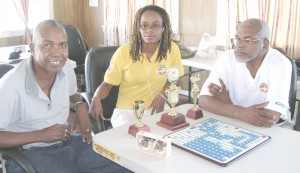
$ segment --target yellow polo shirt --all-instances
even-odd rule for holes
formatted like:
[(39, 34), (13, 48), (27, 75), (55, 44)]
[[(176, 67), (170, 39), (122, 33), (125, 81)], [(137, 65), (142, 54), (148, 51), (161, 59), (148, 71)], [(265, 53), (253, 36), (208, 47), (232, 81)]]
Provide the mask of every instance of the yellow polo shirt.
[(177, 67), (179, 71), (179, 75), (182, 76), (184, 73), (183, 66), (181, 60), (181, 56), (180, 51), (177, 45), (172, 41), (171, 48), (171, 52), (167, 51), (167, 60), (163, 60), (160, 62), (155, 62), (156, 56), (157, 58), (158, 48), (157, 49), (151, 58), (151, 62), (149, 62), (145, 54), (141, 55), (145, 57), (144, 59), (133, 63), (129, 55), (131, 45), (129, 43), (122, 46), (116, 51), (111, 60), (110, 65), (105, 74), (104, 81), (110, 84), (115, 85), (120, 85), (118, 98), (116, 108), (127, 109), (132, 109), (134, 101), (139, 100), (145, 100), (145, 107), (147, 110), (158, 92), (162, 90), (167, 80), (166, 70), (171, 67)]

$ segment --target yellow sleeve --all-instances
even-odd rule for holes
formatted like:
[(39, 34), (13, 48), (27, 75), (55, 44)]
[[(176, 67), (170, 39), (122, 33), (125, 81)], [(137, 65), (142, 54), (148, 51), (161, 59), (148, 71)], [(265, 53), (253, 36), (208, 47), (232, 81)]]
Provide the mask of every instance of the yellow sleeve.
[(105, 73), (104, 80), (106, 82), (113, 85), (120, 85), (120, 84), (122, 80), (122, 59), (123, 57), (121, 49), (122, 49), (121, 47), (117, 49), (117, 50), (114, 54), (110, 62), (110, 64), (108, 68)]

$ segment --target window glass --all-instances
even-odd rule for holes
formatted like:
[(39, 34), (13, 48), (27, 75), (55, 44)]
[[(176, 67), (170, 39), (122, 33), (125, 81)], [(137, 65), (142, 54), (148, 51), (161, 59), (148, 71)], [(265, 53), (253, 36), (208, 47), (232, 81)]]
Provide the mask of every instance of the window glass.
[[(17, 11), (13, 0), (1, 0), (0, 3), (0, 22), (2, 23), (0, 26), (0, 33), (3, 32), (12, 32), (17, 31), (24, 30), (25, 26)], [(29, 29), (33, 29), (36, 25), (36, 24), (45, 19), (46, 19), (50, 18), (50, 14), (49, 1), (41, 0), (30, 0), (28, 9), (29, 7), (28, 19), (29, 17), (28, 25)]]
[(0, 32), (3, 31), (20, 30), (22, 30), (24, 25), (15, 8), (14, 2), (11, 0), (7, 1), (0, 1), (0, 14), (1, 12), (0, 19), (0, 24), (1, 22), (0, 28)]

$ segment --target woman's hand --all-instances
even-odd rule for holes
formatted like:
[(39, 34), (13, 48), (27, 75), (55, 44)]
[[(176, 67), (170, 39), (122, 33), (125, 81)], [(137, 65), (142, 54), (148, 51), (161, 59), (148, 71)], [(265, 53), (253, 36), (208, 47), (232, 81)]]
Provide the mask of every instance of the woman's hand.
[(164, 95), (157, 94), (155, 98), (153, 100), (150, 106), (150, 108), (152, 107), (151, 115), (155, 114), (153, 113), (158, 113), (163, 111), (164, 109), (165, 101), (166, 101), (164, 97), (162, 96)]
[(90, 112), (92, 117), (98, 122), (99, 122), (99, 120), (103, 115), (103, 110), (102, 105), (100, 99), (93, 97), (91, 105), (91, 109)]

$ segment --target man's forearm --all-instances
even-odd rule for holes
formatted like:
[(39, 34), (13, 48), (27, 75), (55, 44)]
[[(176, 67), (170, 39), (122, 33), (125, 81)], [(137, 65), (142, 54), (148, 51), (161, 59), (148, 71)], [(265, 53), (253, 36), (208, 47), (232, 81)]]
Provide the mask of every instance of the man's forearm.
[(212, 96), (211, 96), (204, 95), (199, 97), (199, 107), (207, 111), (215, 114), (222, 115), (235, 118), (239, 118), (240, 112), (242, 108), (238, 106), (235, 105), (222, 102), (216, 98), (215, 98)]
[(0, 134), (0, 148), (9, 148), (16, 147), (31, 143), (37, 142), (41, 142), (41, 138), (40, 140), (37, 133), (39, 133), (38, 131), (28, 132), (17, 132), (1, 131)]

